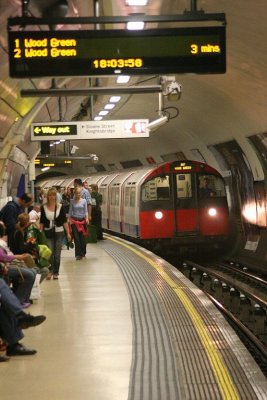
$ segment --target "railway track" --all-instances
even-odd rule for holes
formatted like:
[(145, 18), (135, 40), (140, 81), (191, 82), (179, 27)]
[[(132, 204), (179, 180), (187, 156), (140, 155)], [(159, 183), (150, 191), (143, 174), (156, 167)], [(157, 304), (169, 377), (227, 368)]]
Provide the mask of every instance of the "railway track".
[(208, 296), (221, 311), (244, 343), (266, 376), (267, 376), (267, 279), (261, 277), (254, 273), (250, 272), (248, 268), (240, 266), (238, 263), (224, 262), (202, 265), (192, 261), (186, 261), (179, 269), (192, 281), (208, 295)]

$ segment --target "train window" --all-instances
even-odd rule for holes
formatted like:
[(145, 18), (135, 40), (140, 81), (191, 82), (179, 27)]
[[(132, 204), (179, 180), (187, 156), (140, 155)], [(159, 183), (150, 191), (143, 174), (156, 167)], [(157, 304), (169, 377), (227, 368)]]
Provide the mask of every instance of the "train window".
[(136, 192), (135, 187), (132, 187), (130, 193), (130, 207), (135, 207), (135, 196)]
[(130, 187), (126, 187), (125, 194), (125, 200), (124, 202), (125, 206), (130, 206), (130, 192), (131, 188)]
[(135, 207), (135, 197), (136, 191), (135, 187), (127, 187), (125, 191), (125, 203), (124, 201), (125, 206), (131, 207)]
[(119, 188), (117, 187), (112, 187), (111, 190), (111, 205), (115, 206), (119, 205)]
[(222, 178), (217, 176), (211, 175), (205, 174), (207, 175), (200, 175), (199, 178), (199, 194), (200, 198), (215, 197), (225, 197), (226, 195), (225, 189), (224, 182)]
[(170, 189), (169, 176), (165, 175), (159, 177), (157, 177), (145, 183), (142, 187), (142, 191), (141, 195), (142, 197), (142, 201), (144, 201), (169, 200), (170, 198)]
[(99, 192), (102, 196), (102, 205), (106, 204), (107, 202), (107, 188), (101, 188), (100, 187)]
[(192, 193), (191, 174), (177, 174), (176, 177), (177, 197), (179, 199), (192, 198)]

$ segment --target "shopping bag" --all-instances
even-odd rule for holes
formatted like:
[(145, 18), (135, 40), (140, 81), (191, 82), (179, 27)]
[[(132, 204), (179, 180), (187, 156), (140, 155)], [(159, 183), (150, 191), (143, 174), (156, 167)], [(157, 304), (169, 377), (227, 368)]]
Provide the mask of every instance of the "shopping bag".
[(95, 226), (90, 224), (89, 226), (88, 224), (88, 234), (85, 238), (85, 242), (88, 243), (96, 243), (97, 241), (97, 237), (96, 228)]
[(36, 274), (35, 280), (33, 285), (30, 297), (31, 300), (36, 300), (40, 299), (41, 295), (40, 284), (41, 274)]

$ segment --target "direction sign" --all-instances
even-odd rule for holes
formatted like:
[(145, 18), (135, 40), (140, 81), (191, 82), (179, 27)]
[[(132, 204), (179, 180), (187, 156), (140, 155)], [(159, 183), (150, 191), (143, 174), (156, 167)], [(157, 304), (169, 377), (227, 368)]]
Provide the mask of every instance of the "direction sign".
[(60, 123), (35, 123), (31, 124), (31, 141), (47, 141), (64, 139), (67, 140), (77, 140), (100, 139), (129, 138), (149, 137), (148, 119), (133, 119), (131, 120), (117, 120), (95, 121), (83, 121)]

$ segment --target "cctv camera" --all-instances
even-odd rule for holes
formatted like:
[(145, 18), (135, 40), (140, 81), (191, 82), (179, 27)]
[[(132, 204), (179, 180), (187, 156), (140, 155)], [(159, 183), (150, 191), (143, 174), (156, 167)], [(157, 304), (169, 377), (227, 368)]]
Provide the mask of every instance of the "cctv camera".
[(172, 82), (167, 86), (166, 93), (169, 101), (176, 101), (180, 99), (182, 90), (182, 85), (176, 82)]
[(163, 116), (158, 119), (151, 122), (147, 125), (147, 128), (151, 131), (153, 131), (157, 129), (161, 126), (165, 124), (165, 123), (169, 121), (168, 120), (167, 116)]

